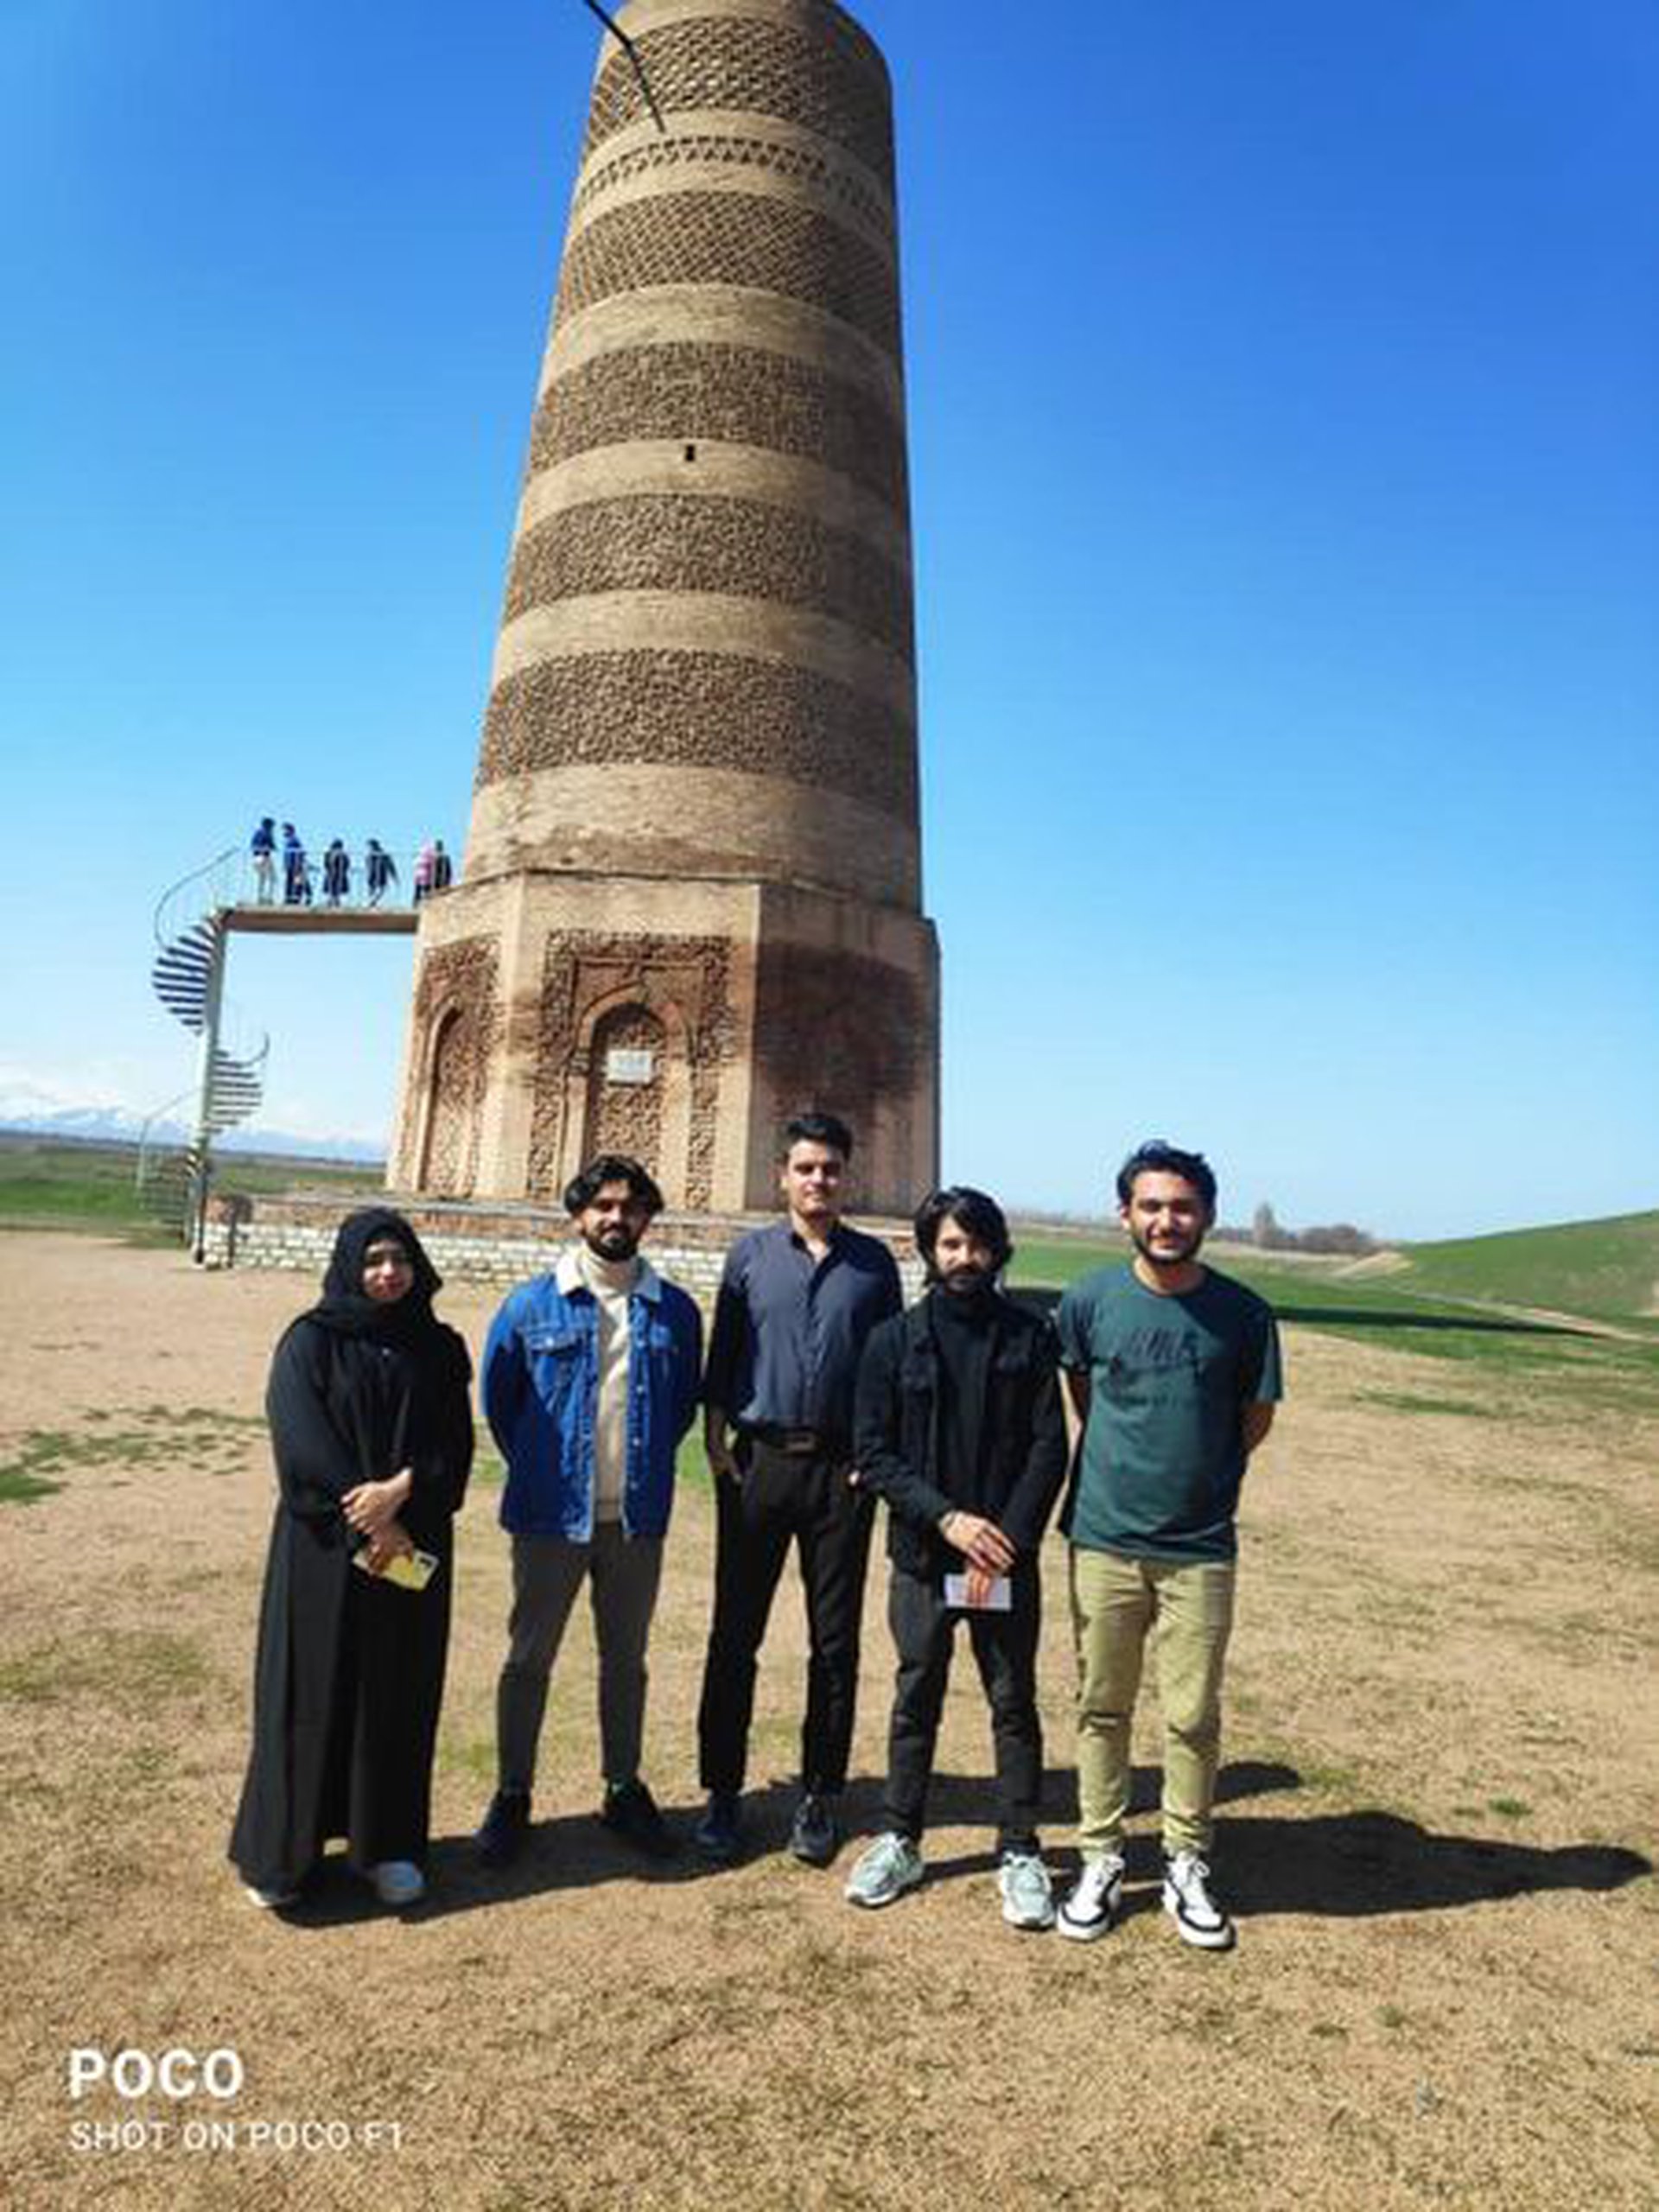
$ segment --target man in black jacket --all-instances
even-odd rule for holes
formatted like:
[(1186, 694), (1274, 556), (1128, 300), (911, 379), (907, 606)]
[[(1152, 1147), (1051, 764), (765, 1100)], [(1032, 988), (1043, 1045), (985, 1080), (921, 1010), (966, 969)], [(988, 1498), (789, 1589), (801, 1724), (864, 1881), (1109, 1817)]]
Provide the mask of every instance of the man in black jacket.
[(872, 1908), (893, 1902), (924, 1878), (919, 1839), (958, 1617), (964, 1615), (992, 1718), (999, 1797), (1000, 1890), (1004, 1919), (1018, 1929), (1047, 1929), (1055, 1914), (1037, 1831), (1043, 1760), (1034, 1675), (1041, 1613), (1038, 1549), (1065, 1471), (1067, 1451), (1054, 1336), (1048, 1324), (1009, 1301), (995, 1286), (1012, 1250), (1005, 1217), (987, 1194), (960, 1185), (933, 1193), (918, 1211), (914, 1229), (930, 1285), (919, 1304), (872, 1332), (859, 1371), (855, 1444), (862, 1484), (888, 1503), (889, 1621), (898, 1655), (883, 1832), (860, 1857), (846, 1886), (849, 1901)]

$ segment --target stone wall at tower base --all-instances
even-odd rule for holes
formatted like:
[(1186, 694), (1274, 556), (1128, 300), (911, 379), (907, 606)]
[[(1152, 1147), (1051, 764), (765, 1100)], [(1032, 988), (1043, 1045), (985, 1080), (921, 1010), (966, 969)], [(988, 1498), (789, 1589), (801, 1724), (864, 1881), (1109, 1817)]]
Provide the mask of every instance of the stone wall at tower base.
[[(506, 1288), (551, 1268), (572, 1232), (563, 1210), (441, 1202), (393, 1192), (388, 1200), (410, 1221), (438, 1271), (448, 1281), (483, 1281)], [(319, 1281), (327, 1265), (340, 1223), (355, 1203), (335, 1193), (244, 1194), (227, 1188), (211, 1201), (204, 1258), (209, 1268), (267, 1268), (298, 1271)], [(653, 1267), (691, 1293), (705, 1308), (711, 1304), (726, 1251), (737, 1236), (755, 1224), (758, 1216), (664, 1214), (654, 1224), (645, 1250)], [(881, 1236), (894, 1251), (909, 1299), (919, 1292), (922, 1272), (907, 1223), (861, 1219), (857, 1225)]]

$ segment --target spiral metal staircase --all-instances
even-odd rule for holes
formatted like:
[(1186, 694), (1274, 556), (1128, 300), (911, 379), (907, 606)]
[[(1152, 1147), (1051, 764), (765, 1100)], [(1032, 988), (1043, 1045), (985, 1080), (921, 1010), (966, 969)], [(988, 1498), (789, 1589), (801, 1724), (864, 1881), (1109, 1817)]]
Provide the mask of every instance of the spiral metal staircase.
[[(143, 1201), (154, 1217), (200, 1249), (214, 1137), (251, 1119), (262, 1102), (270, 1040), (263, 1032), (244, 1033), (222, 998), (227, 914), (242, 896), (243, 854), (233, 847), (172, 887), (157, 904), (154, 925), (157, 951), (151, 970), (151, 985), (166, 1009), (202, 1042), (197, 1084), (150, 1116), (140, 1148), (137, 1180)], [(149, 1128), (165, 1122), (188, 1100), (193, 1102), (193, 1134), (186, 1144), (149, 1139)]]
[[(143, 1201), (155, 1217), (178, 1232), (202, 1259), (215, 1138), (254, 1117), (262, 1102), (270, 1041), (263, 1031), (245, 1028), (224, 997), (228, 943), (233, 932), (316, 937), (414, 935), (424, 901), (442, 896), (452, 880), (452, 863), (435, 840), (415, 853), (389, 852), (372, 839), (363, 851), (348, 854), (340, 840), (315, 863), (286, 867), (283, 855), (263, 874), (248, 849), (233, 846), (172, 886), (156, 907), (152, 986), (166, 1009), (201, 1042), (196, 1084), (150, 1115), (140, 1142), (137, 1179)], [(193, 1132), (183, 1144), (174, 1135), (181, 1117)]]

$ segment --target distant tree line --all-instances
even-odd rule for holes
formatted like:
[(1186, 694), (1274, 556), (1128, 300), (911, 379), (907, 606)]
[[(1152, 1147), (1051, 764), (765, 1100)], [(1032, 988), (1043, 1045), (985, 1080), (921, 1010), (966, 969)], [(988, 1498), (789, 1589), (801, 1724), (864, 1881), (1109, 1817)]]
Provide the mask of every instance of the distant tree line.
[(1288, 1230), (1278, 1221), (1272, 1205), (1265, 1201), (1255, 1208), (1249, 1228), (1221, 1226), (1214, 1233), (1219, 1240), (1247, 1243), (1264, 1251), (1291, 1251), (1318, 1255), (1364, 1257), (1381, 1249), (1375, 1236), (1349, 1223), (1316, 1225), (1300, 1230)]
[[(1340, 1223), (1293, 1230), (1280, 1224), (1271, 1204), (1262, 1203), (1248, 1226), (1219, 1224), (1211, 1232), (1216, 1241), (1236, 1245), (1254, 1245), (1257, 1249), (1363, 1258), (1384, 1248), (1373, 1235), (1349, 1223)], [(1109, 1216), (1021, 1206), (1014, 1218), (1015, 1231), (1074, 1235), (1098, 1239), (1103, 1229), (1116, 1227)]]

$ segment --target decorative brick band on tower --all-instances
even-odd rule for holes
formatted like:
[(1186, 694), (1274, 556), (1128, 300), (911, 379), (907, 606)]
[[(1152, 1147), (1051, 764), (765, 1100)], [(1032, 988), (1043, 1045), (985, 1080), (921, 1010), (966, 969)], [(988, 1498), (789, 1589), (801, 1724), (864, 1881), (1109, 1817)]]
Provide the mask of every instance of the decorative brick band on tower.
[(937, 1168), (937, 948), (920, 906), (915, 673), (890, 86), (874, 42), (833, 0), (636, 0), (620, 13), (666, 129), (659, 129), (626, 51), (602, 44), (518, 516), (461, 884), (424, 909), (393, 1183), (440, 1194), (546, 1198), (597, 1148), (632, 1149), (652, 1163), (672, 1205), (733, 1209), (771, 1205), (775, 1125), (799, 1104), (840, 1111), (856, 1128), (861, 1202), (879, 1211), (906, 1211)]

